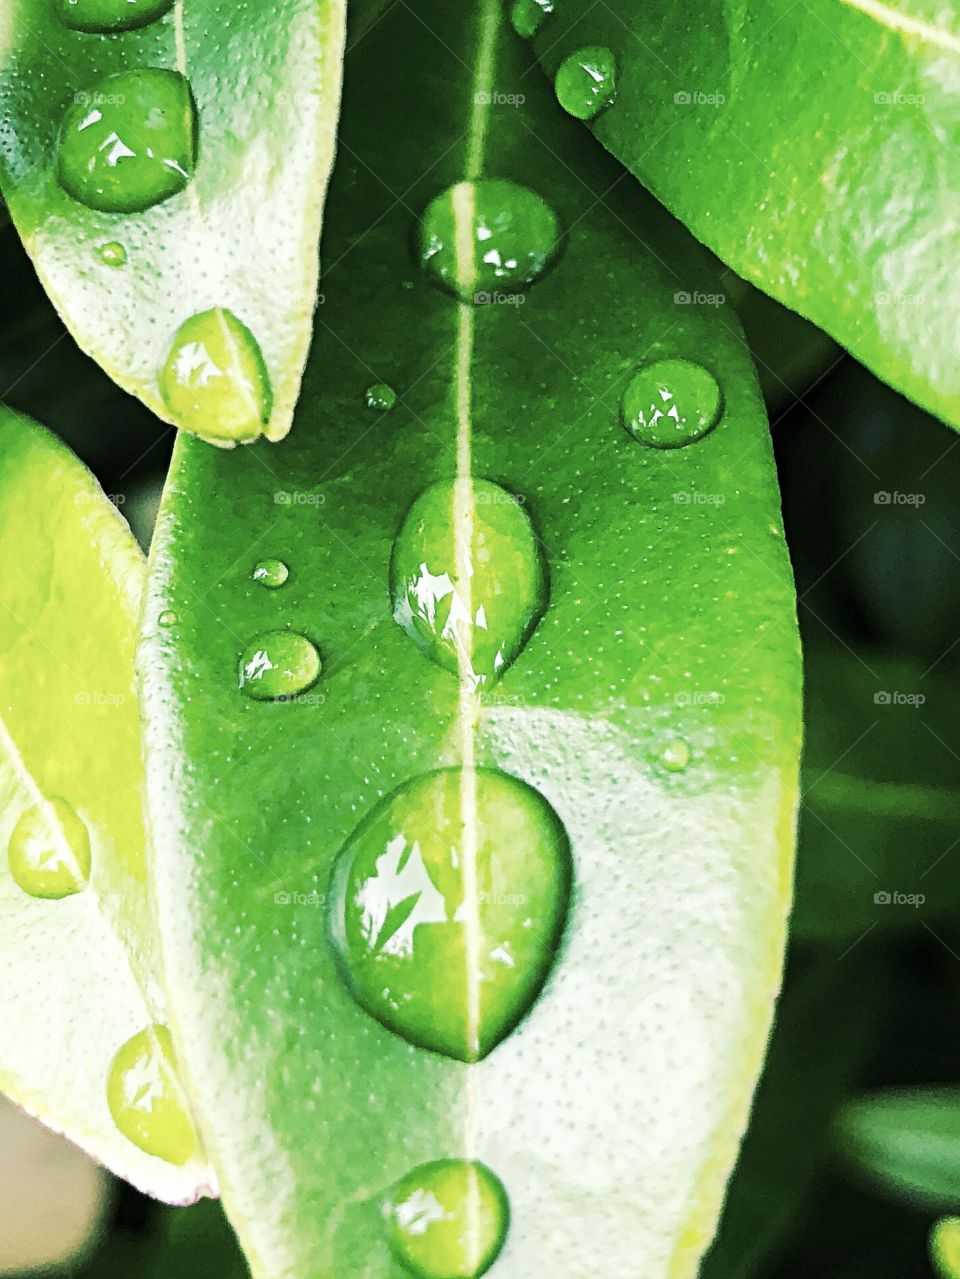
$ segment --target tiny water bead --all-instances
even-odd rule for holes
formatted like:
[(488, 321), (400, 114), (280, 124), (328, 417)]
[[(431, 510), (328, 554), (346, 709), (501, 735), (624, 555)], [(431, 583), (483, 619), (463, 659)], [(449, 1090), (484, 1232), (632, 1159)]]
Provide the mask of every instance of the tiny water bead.
[(385, 412), (393, 408), (397, 400), (397, 394), (392, 387), (384, 383), (379, 383), (369, 386), (365, 393), (365, 402), (367, 407), (378, 411)]
[(412, 1170), (394, 1186), (384, 1207), (391, 1251), (404, 1268), (420, 1279), (478, 1279), (490, 1269), (502, 1250), (509, 1225), (509, 1202), (501, 1181), (485, 1164), (461, 1159), (445, 1159), (424, 1164)]
[(66, 113), (60, 132), (58, 160), (60, 184), (73, 198), (98, 211), (113, 213), (140, 212), (182, 191), (194, 170), (196, 154), (196, 111), (188, 81), (178, 72), (156, 68), (142, 68), (107, 76), (85, 92), (78, 93)]
[(54, 798), (29, 808), (21, 815), (11, 833), (8, 848), (8, 861), (12, 876), (22, 890), (33, 897), (55, 900), (80, 892), (87, 886), (91, 867), (91, 849), (89, 833), (84, 822), (64, 799)]
[(99, 255), (104, 264), (113, 267), (120, 267), (125, 265), (127, 261), (127, 253), (125, 248), (119, 241), (110, 241), (99, 246)]
[(411, 1043), (465, 1062), (481, 1060), (511, 1032), (536, 999), (553, 963), (566, 921), (571, 883), (570, 850), (564, 827), (548, 802), (527, 784), (496, 770), (451, 768), (425, 774), (399, 788), (374, 809), (337, 856), (328, 897), (328, 929), (340, 971), (353, 997), (373, 1018)]
[(269, 377), (259, 345), (250, 330), (228, 309), (214, 308), (191, 317), (177, 331), (160, 378), (161, 390), (165, 401), (179, 426), (214, 442), (229, 445), (253, 441), (261, 435), (272, 411), (272, 392)]
[(154, 1023), (134, 1035), (116, 1053), (109, 1068), (107, 1082), (107, 1102), (112, 1117), (119, 1131), (139, 1148), (176, 1166), (182, 1166), (199, 1153), (199, 1143), (179, 1081), (171, 1037), (167, 1027)]
[(931, 1233), (930, 1242), (931, 1256), (938, 1274), (943, 1279), (960, 1279), (960, 1217), (946, 1217), (937, 1222)]
[(264, 701), (286, 700), (294, 697), (311, 686), (320, 675), (322, 664), (317, 648), (306, 636), (291, 630), (277, 630), (263, 633), (254, 638), (244, 651), (240, 660), (239, 687), (251, 698)]
[[(545, 608), (547, 588), (546, 574), (538, 539), (525, 509), (515, 496), (490, 481), (466, 478), (439, 482), (426, 489), (413, 503), (396, 540), (391, 565), (391, 586), (395, 619), (427, 656), (455, 673), (463, 666), (478, 685), (498, 677), (520, 652)], [(469, 569), (466, 581), (461, 580), (465, 563)]]
[(615, 56), (608, 47), (592, 46), (580, 49), (566, 57), (558, 68), (555, 79), (555, 92), (560, 105), (571, 115), (581, 120), (591, 120), (615, 101), (617, 87), (617, 69)]
[(60, 16), (66, 25), (77, 30), (90, 33), (106, 33), (129, 30), (144, 26), (164, 16), (173, 6), (174, 0), (58, 0)]
[(170, 628), (177, 624), (179, 619), (177, 613), (171, 610), (164, 610), (159, 614), (158, 623), (162, 628)]
[(688, 744), (681, 739), (676, 739), (665, 744), (661, 752), (660, 758), (663, 765), (669, 772), (683, 772), (689, 764), (690, 758), (690, 749)]
[(446, 189), (427, 206), (420, 223), (419, 255), (421, 263), (437, 281), (464, 301), (479, 304), (494, 302), (504, 290), (526, 288), (542, 274), (557, 253), (561, 240), (561, 227), (556, 213), (541, 197), (527, 187), (499, 178), (460, 182)]
[(623, 394), (622, 417), (627, 430), (640, 442), (650, 447), (664, 449), (679, 448), (699, 440), (716, 426), (722, 407), (722, 393), (715, 377), (701, 365), (682, 359), (665, 359), (653, 363), (635, 373)]
[(530, 39), (539, 31), (545, 20), (554, 10), (553, 0), (516, 0), (511, 9), (511, 23), (516, 33), (524, 39)]
[(275, 589), (285, 584), (289, 577), (289, 570), (287, 565), (281, 560), (274, 558), (268, 558), (258, 562), (255, 566), (252, 573), (253, 580), (268, 588)]

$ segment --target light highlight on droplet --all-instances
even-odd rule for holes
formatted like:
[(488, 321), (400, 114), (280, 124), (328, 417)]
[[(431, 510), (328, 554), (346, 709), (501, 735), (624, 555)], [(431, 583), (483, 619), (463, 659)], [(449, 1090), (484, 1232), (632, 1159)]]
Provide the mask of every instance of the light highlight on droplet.
[(281, 560), (274, 558), (266, 558), (256, 564), (251, 575), (254, 581), (267, 588), (275, 589), (285, 584), (289, 577), (289, 570), (287, 565)]
[(555, 92), (560, 105), (571, 115), (582, 120), (591, 120), (615, 101), (617, 87), (617, 69), (615, 56), (608, 47), (590, 46), (578, 50), (563, 60), (555, 76)]
[(622, 401), (622, 418), (627, 429), (639, 442), (650, 447), (664, 449), (679, 448), (699, 440), (717, 425), (722, 409), (722, 393), (714, 376), (702, 366), (687, 360), (672, 358), (651, 363), (633, 375), (624, 393)]
[(89, 833), (85, 824), (72, 807), (64, 799), (54, 798), (31, 807), (21, 814), (12, 831), (8, 846), (8, 862), (12, 876), (22, 890), (33, 897), (56, 900), (81, 892), (88, 884), (91, 867), (91, 849)]
[(419, 1279), (478, 1279), (488, 1271), (501, 1252), (509, 1226), (509, 1204), (504, 1185), (485, 1164), (461, 1159), (444, 1159), (420, 1165), (400, 1180), (393, 1188), (384, 1206), (390, 1250), (403, 1267)]
[(368, 387), (365, 393), (365, 402), (367, 407), (380, 412), (386, 412), (393, 408), (396, 403), (397, 397), (395, 390), (386, 383), (377, 383)]
[(240, 659), (239, 686), (246, 695), (256, 700), (267, 701), (288, 700), (307, 690), (319, 677), (322, 665), (317, 648), (306, 636), (291, 630), (277, 630), (262, 633), (254, 638), (244, 651)]
[(166, 1026), (153, 1024), (138, 1032), (117, 1051), (110, 1065), (106, 1085), (108, 1107), (118, 1130), (141, 1150), (181, 1167), (199, 1153), (199, 1143), (178, 1077), (170, 1032)]

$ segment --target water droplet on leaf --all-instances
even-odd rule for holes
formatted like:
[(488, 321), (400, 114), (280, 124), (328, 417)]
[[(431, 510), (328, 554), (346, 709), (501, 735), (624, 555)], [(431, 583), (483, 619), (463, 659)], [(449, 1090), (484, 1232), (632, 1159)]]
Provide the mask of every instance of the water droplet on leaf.
[(609, 48), (599, 46), (581, 48), (565, 58), (558, 69), (555, 79), (555, 91), (560, 105), (571, 115), (582, 120), (591, 120), (615, 101), (617, 86), (617, 70), (615, 57)]
[(253, 441), (262, 433), (272, 411), (272, 395), (269, 378), (259, 345), (250, 330), (229, 310), (214, 308), (191, 317), (177, 331), (160, 379), (164, 399), (179, 426), (214, 442), (228, 445)]
[(530, 39), (540, 30), (546, 17), (553, 13), (554, 9), (553, 0), (515, 0), (511, 10), (511, 23), (516, 33), (523, 38)]
[(501, 1252), (509, 1224), (508, 1196), (500, 1180), (483, 1163), (458, 1159), (446, 1159), (424, 1164), (412, 1170), (394, 1186), (385, 1205), (391, 1252), (404, 1267), (419, 1279), (478, 1279), (488, 1271)]
[(491, 769), (450, 768), (422, 775), (382, 801), (356, 831), (336, 859), (328, 902), (328, 926), (340, 970), (356, 1001), (377, 1020), (412, 1043), (464, 1062), (481, 1060), (511, 1032), (536, 999), (553, 963), (567, 914), (571, 876), (569, 846), (564, 828), (547, 800), (523, 782)]
[(87, 886), (91, 867), (91, 851), (89, 833), (84, 822), (67, 802), (58, 797), (30, 808), (21, 815), (11, 833), (8, 848), (8, 861), (13, 878), (22, 890), (31, 896), (47, 899), (60, 899), (82, 891)]
[(665, 359), (653, 363), (635, 373), (623, 394), (622, 411), (624, 425), (638, 441), (653, 448), (679, 448), (702, 438), (717, 424), (722, 406), (722, 395), (715, 377), (701, 365), (682, 359)]
[(90, 207), (110, 214), (142, 211), (182, 191), (194, 169), (196, 150), (196, 112), (189, 84), (178, 72), (156, 68), (142, 68), (107, 76), (85, 92), (77, 93), (60, 129), (58, 161), (60, 183), (72, 197)]
[(365, 393), (365, 402), (368, 407), (377, 411), (386, 412), (393, 408), (398, 398), (393, 388), (383, 382), (369, 386)]
[(689, 745), (681, 739), (677, 739), (666, 744), (661, 753), (661, 760), (665, 768), (672, 772), (682, 772), (687, 768), (690, 758), (690, 752)]
[(562, 231), (555, 211), (538, 195), (527, 187), (498, 178), (460, 182), (446, 189), (429, 204), (420, 223), (419, 260), (432, 276), (464, 301), (480, 304), (495, 302), (500, 294), (527, 287), (543, 273), (558, 251)]
[(127, 253), (125, 248), (119, 241), (111, 241), (103, 244), (99, 247), (99, 255), (104, 264), (114, 267), (121, 267), (127, 263)]
[(268, 588), (277, 588), (285, 584), (289, 576), (289, 569), (283, 561), (275, 558), (268, 558), (257, 563), (252, 572), (253, 580)]
[(545, 607), (547, 586), (541, 551), (531, 521), (517, 498), (492, 482), (467, 478), (434, 483), (413, 503), (396, 540), (391, 565), (391, 585), (395, 619), (427, 656), (451, 671), (469, 676), (477, 685), (498, 677), (520, 652)]
[(199, 1143), (178, 1078), (170, 1032), (164, 1025), (152, 1024), (136, 1034), (119, 1049), (110, 1065), (107, 1081), (107, 1100), (111, 1115), (119, 1131), (139, 1148), (176, 1166), (183, 1166), (198, 1153)]
[(311, 686), (320, 675), (322, 664), (316, 646), (305, 636), (292, 630), (277, 630), (259, 634), (245, 649), (240, 661), (239, 687), (249, 696), (257, 700), (284, 700), (294, 697)]
[(90, 33), (108, 33), (133, 29), (144, 26), (160, 18), (173, 7), (174, 0), (58, 0), (60, 14), (65, 24), (74, 29)]

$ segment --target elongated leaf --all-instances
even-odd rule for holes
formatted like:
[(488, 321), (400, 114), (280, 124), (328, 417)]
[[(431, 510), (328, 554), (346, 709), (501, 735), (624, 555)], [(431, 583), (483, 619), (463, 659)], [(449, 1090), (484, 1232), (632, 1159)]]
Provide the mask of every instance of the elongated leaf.
[(551, 76), (575, 52), (603, 47), (616, 65), (615, 102), (594, 120), (595, 135), (732, 268), (822, 327), (884, 379), (955, 426), (960, 424), (960, 378), (954, 348), (958, 302), (948, 266), (957, 258), (955, 153), (960, 139), (954, 101), (960, 62), (960, 20), (954, 7), (920, 0), (765, 0), (745, 6), (713, 4), (699, 9), (694, 23), (681, 0), (651, 6), (630, 0), (569, 0), (543, 23), (535, 43)]
[[(138, 712), (133, 682), (133, 657), (144, 563), (129, 531), (88, 472), (48, 432), (6, 411), (0, 419), (0, 843), (0, 957), (5, 975), (0, 1013), (0, 1088), (18, 1104), (142, 1189), (172, 1202), (190, 1201), (211, 1184), (211, 1174), (196, 1155), (178, 1167), (141, 1149), (119, 1131), (108, 1105), (107, 1080), (115, 1055), (126, 1042), (152, 1024), (165, 1022), (147, 893)], [(150, 1116), (151, 1098), (144, 1094), (141, 1108)]]
[[(0, 182), (16, 224), (52, 297), (81, 346), (161, 417), (224, 444), (261, 434), (277, 440), (288, 431), (308, 347), (317, 276), (316, 251), (324, 190), (332, 159), (343, 39), (343, 0), (261, 0), (239, 6), (231, 0), (10, 0), (0, 20)], [(178, 366), (162, 387), (163, 372), (176, 344)], [(180, 334), (181, 326), (197, 315), (210, 317)]]
[(960, 1198), (960, 1089), (919, 1087), (874, 1093), (850, 1103), (841, 1114), (836, 1137), (842, 1151), (870, 1179), (889, 1194), (935, 1209), (955, 1209)]
[[(496, 1252), (509, 1201), (507, 1241), (491, 1272), (501, 1279), (691, 1275), (711, 1233), (762, 1053), (778, 979), (789, 878), (798, 745), (798, 652), (766, 422), (741, 342), (709, 310), (673, 306), (678, 276), (711, 287), (693, 242), (655, 204), (627, 185), (554, 105), (496, 2), (472, 11), (439, 4), (394, 7), (357, 46), (327, 232), (324, 296), (299, 429), (281, 449), (225, 455), (180, 440), (154, 546), (142, 660), (159, 913), (179, 1041), (231, 1217), (256, 1275), (384, 1278), (424, 1245), (438, 1251), (430, 1265), (472, 1273)], [(619, 423), (619, 398), (640, 367), (672, 355), (709, 367), (726, 404), (716, 429), (684, 448), (647, 449)], [(515, 281), (553, 237), (552, 210), (566, 236), (558, 261), (525, 291)], [(454, 1215), (448, 1229), (405, 1232), (405, 1205), (441, 1203)], [(427, 272), (410, 259), (417, 214), (430, 207)], [(432, 266), (469, 297), (485, 292), (489, 305), (458, 303), (428, 272)], [(434, 1161), (467, 1157), (486, 1163), (491, 1176)], [(427, 1185), (391, 1188), (425, 1162)], [(370, 894), (350, 882), (372, 855)], [(472, 1237), (455, 1224), (473, 1204), (479, 1217)], [(395, 1193), (392, 1244), (381, 1209)], [(369, 927), (352, 914), (361, 895), (372, 911)], [(428, 68), (412, 95), (408, 67)]]

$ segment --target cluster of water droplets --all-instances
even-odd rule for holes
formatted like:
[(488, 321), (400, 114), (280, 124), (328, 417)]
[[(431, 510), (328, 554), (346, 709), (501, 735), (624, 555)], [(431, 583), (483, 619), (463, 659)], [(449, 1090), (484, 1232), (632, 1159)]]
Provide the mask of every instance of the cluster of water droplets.
[[(60, 185), (74, 200), (106, 216), (139, 214), (184, 192), (194, 177), (199, 147), (199, 116), (189, 81), (179, 71), (143, 65), (103, 77), (76, 93), (61, 122), (57, 147), (57, 169)], [(168, 356), (159, 373), (159, 392), (177, 425), (223, 446), (250, 442), (261, 436), (273, 410), (272, 388), (261, 348), (249, 328), (231, 310), (216, 306), (187, 318), (171, 339)], [(173, 6), (173, 0), (56, 0), (63, 23), (77, 32), (114, 36), (162, 19)], [(112, 270), (126, 266), (129, 257), (124, 243), (110, 238), (96, 248), (100, 261)]]

